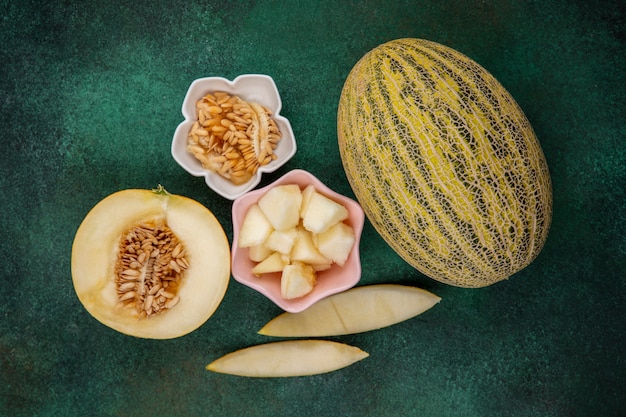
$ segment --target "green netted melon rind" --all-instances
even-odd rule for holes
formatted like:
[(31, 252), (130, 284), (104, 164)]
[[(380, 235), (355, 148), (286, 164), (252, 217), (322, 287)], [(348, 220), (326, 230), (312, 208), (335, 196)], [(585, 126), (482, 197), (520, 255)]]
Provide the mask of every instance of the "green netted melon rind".
[(483, 287), (507, 278), (532, 262), (540, 252), (547, 238), (552, 214), (552, 187), (546, 160), (538, 140), (528, 120), (514, 99), (490, 73), (470, 58), (450, 48), (434, 42), (418, 39), (398, 39), (379, 46), (368, 53), (355, 65), (344, 84), (338, 108), (338, 141), (342, 162), (351, 187), (373, 226), (386, 242), (406, 261), (427, 276), (445, 283), (462, 287)]

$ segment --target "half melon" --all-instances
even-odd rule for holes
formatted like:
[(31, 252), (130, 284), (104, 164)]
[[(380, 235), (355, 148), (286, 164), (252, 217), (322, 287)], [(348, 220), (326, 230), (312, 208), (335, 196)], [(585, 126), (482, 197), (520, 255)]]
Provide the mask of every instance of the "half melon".
[(73, 243), (71, 264), (73, 283), (78, 298), (89, 313), (106, 326), (125, 334), (143, 338), (168, 339), (182, 336), (198, 328), (212, 316), (224, 297), (230, 277), (230, 247), (222, 226), (210, 210), (192, 199), (167, 193), (163, 188), (155, 190), (130, 189), (117, 192), (100, 201), (87, 215), (79, 227)]

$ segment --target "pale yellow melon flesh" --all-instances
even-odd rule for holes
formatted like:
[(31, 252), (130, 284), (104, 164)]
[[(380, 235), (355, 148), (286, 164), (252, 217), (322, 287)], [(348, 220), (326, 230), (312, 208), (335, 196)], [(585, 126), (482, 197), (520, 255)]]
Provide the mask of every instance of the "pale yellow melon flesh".
[[(165, 339), (182, 336), (198, 328), (214, 313), (224, 296), (230, 277), (230, 250), (227, 238), (220, 223), (206, 207), (195, 201), (185, 197), (145, 190), (134, 189), (117, 192), (105, 198), (90, 211), (81, 224), (74, 239), (71, 262), (73, 283), (78, 298), (90, 314), (102, 323), (122, 333), (142, 338)], [(122, 234), (130, 227), (142, 222), (159, 219), (164, 221), (185, 246), (190, 267), (186, 270), (178, 290), (180, 302), (171, 309), (147, 319), (137, 319), (129, 309), (121, 308), (117, 298), (114, 270)]]
[(289, 300), (301, 297), (311, 292), (316, 284), (317, 277), (312, 266), (299, 262), (294, 262), (283, 267), (281, 278), (281, 296), (285, 299)]
[(259, 204), (254, 204), (249, 209), (243, 223), (238, 243), (240, 248), (256, 246), (264, 242), (273, 230), (272, 225), (263, 213), (258, 205)]
[(258, 205), (275, 230), (283, 231), (294, 227), (298, 225), (300, 219), (299, 215), (302, 198), (301, 190), (297, 184), (283, 184), (270, 189), (259, 199)]
[(333, 295), (321, 300), (302, 312), (296, 313), (284, 313), (271, 320), (258, 332), (263, 335), (282, 337), (318, 337), (333, 336), (357, 333), (383, 328), (412, 318), (428, 310), (439, 302), (441, 298), (425, 290), (415, 287), (392, 284), (380, 284), (358, 287)]
[(294, 340), (288, 341), (276, 342), (253, 346), (230, 353), (207, 365), (206, 369), (214, 372), (249, 377), (283, 377), (306, 376), (330, 372), (346, 367), (369, 356), (367, 353), (358, 348), (341, 343), (321, 340)]
[(254, 266), (251, 271), (254, 274), (258, 276), (262, 274), (277, 272), (281, 272), (285, 266), (281, 253), (275, 252)]

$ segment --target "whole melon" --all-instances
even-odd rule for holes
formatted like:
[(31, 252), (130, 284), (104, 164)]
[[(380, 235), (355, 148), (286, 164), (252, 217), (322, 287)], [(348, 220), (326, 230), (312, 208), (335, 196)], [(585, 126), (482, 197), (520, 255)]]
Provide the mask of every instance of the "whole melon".
[(338, 108), (338, 142), (343, 166), (354, 193), (375, 229), (397, 254), (422, 273), (434, 279), (454, 286), (475, 288), (487, 286), (507, 278), (524, 268), (536, 258), (546, 241), (552, 216), (552, 187), (546, 159), (531, 125), (514, 99), (490, 73), (470, 58), (448, 47), (431, 41), (407, 38), (390, 41), (375, 48), (362, 57), (350, 72), (343, 87)]

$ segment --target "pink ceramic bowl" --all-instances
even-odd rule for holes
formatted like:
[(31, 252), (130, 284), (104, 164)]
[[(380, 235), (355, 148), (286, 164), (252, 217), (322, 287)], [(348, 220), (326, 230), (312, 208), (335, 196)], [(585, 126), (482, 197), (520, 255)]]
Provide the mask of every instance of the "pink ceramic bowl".
[[(231, 253), (232, 257), (232, 274), (237, 281), (263, 294), (284, 310), (293, 313), (302, 311), (309, 307), (316, 302), (330, 295), (344, 291), (353, 287), (359, 282), (361, 275), (361, 268), (359, 250), (359, 244), (364, 222), (364, 213), (361, 207), (356, 201), (332, 191), (313, 175), (303, 170), (296, 169), (289, 172), (268, 186), (252, 191), (236, 199), (232, 205), (233, 228), (234, 233)], [(341, 266), (335, 264), (329, 269), (317, 273), (317, 283), (312, 292), (300, 298), (289, 300), (283, 299), (281, 295), (280, 273), (266, 274), (261, 277), (256, 276), (250, 271), (256, 263), (249, 259), (248, 248), (238, 248), (238, 241), (239, 232), (245, 216), (250, 206), (257, 202), (263, 194), (272, 187), (284, 184), (298, 184), (302, 190), (309, 184), (313, 184), (317, 191), (342, 204), (348, 209), (349, 217), (345, 222), (353, 228), (355, 235), (355, 243), (345, 264)]]

